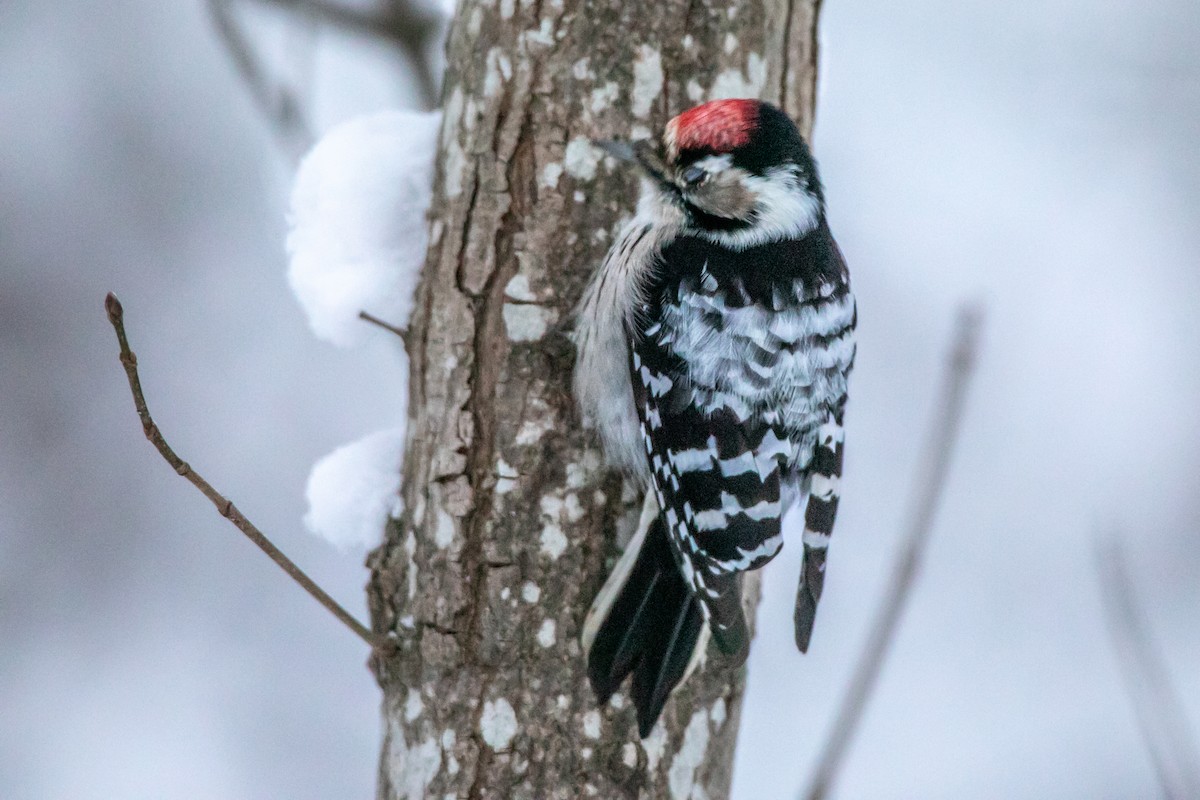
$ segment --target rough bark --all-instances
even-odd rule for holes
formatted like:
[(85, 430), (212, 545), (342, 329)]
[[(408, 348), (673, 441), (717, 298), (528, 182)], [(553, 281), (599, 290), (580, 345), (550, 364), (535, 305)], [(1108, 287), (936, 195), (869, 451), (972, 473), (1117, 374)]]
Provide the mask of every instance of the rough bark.
[(744, 678), (716, 656), (677, 693), (650, 739), (639, 743), (631, 705), (621, 695), (599, 710), (588, 686), (578, 637), (585, 614), (636, 518), (638, 499), (604, 466), (594, 437), (582, 429), (569, 386), (574, 354), (568, 335), (571, 310), (635, 197), (635, 179), (586, 144), (591, 137), (655, 137), (672, 114), (713, 97), (759, 96), (781, 104), (808, 131), (814, 104), (817, 0), (668, 0), (649, 4), (621, 0), (462, 0), (449, 37), (443, 126), (430, 248), (410, 330), (411, 382), (403, 514), (371, 557), (370, 603), (374, 628), (398, 636), (399, 651), (372, 663), (383, 691), (384, 740), (379, 773), (380, 798), (727, 798)]

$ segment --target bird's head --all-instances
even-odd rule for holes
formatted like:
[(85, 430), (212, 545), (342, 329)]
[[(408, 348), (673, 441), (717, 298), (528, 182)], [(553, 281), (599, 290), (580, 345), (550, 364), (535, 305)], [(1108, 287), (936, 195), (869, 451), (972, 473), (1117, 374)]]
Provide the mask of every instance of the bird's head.
[(801, 237), (818, 226), (824, 211), (822, 188), (810, 150), (794, 124), (778, 107), (753, 99), (714, 100), (691, 108), (668, 122), (659, 148), (645, 141), (632, 144), (604, 143), (605, 149), (615, 156), (639, 164), (649, 178), (648, 189), (659, 194), (659, 200), (678, 205), (684, 212), (687, 228), (715, 241), (738, 249), (781, 239)]

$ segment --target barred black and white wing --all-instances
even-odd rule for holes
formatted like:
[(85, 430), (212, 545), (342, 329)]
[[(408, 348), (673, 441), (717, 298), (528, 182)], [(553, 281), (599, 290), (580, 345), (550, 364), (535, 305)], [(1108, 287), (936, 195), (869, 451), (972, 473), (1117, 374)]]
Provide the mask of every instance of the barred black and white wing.
[(673, 688), (682, 680), (704, 646), (704, 633), (709, 630), (721, 650), (740, 661), (748, 653), (749, 635), (741, 603), (742, 574), (769, 562), (782, 547), (782, 514), (806, 494), (805, 562), (796, 607), (796, 640), (802, 651), (807, 647), (824, 577), (825, 555), (837, 506), (847, 377), (854, 358), (855, 307), (841, 255), (823, 223), (803, 238), (734, 250), (696, 236), (679, 236), (664, 246), (645, 285), (633, 324), (627, 328), (629, 384), (645, 455), (650, 497), (634, 542), (598, 596), (583, 630), (590, 680), (602, 702), (632, 673), (632, 691), (641, 733), (647, 735)]
[(743, 414), (735, 397), (709, 397), (688, 378), (686, 366), (672, 347), (670, 331), (659, 323), (650, 325), (632, 352), (633, 389), (651, 469), (651, 490), (655, 492), (681, 572), (701, 604), (720, 650), (744, 660), (748, 646), (748, 635), (741, 600), (741, 572), (761, 566), (779, 551), (782, 505), (778, 433), (756, 416)]
[(854, 358), (855, 308), (842, 258), (826, 227), (804, 238), (735, 251), (687, 236), (664, 248), (659, 278), (649, 295), (640, 330), (631, 337), (631, 382), (656, 496), (684, 575), (706, 612), (715, 640), (724, 652), (744, 657), (748, 638), (741, 603), (741, 573), (761, 567), (781, 550), (781, 515), (801, 494), (809, 493), (804, 540), (806, 557), (796, 611), (796, 641), (801, 650), (806, 650), (824, 575), (825, 553), (836, 512), (842, 448), (841, 420), (846, 398), (846, 379)]

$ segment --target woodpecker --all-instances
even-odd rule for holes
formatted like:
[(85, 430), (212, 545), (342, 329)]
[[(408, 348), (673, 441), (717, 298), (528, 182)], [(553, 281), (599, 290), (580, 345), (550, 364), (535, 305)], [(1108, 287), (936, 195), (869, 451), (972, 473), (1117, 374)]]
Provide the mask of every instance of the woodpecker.
[(640, 736), (648, 736), (672, 691), (702, 659), (710, 634), (721, 652), (740, 664), (748, 655), (749, 635), (742, 605), (742, 573), (765, 566), (782, 548), (781, 518), (792, 504), (805, 503), (804, 558), (794, 614), (795, 640), (801, 653), (809, 647), (839, 495), (847, 382), (855, 357), (856, 308), (844, 259), (830, 232), (816, 163), (795, 124), (778, 108), (753, 99), (708, 101), (669, 121), (659, 144), (598, 142), (610, 154), (638, 168), (641, 179), (636, 215), (624, 226), (577, 308), (575, 390), (586, 423), (597, 429), (609, 465), (620, 468), (646, 492), (639, 525), (627, 549), (593, 603), (582, 632), (589, 679), (601, 704), (631, 675)]

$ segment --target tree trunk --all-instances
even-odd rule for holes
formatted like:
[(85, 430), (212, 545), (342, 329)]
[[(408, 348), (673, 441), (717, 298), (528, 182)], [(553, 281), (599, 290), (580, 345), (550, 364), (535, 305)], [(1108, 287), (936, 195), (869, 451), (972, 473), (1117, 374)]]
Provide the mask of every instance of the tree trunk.
[(714, 654), (671, 700), (651, 737), (639, 743), (631, 702), (619, 695), (597, 709), (578, 640), (585, 613), (635, 523), (640, 502), (603, 464), (596, 438), (582, 429), (569, 384), (574, 354), (568, 335), (571, 311), (611, 241), (618, 219), (633, 212), (637, 179), (588, 146), (589, 138), (657, 136), (671, 115), (714, 97), (759, 96), (779, 104), (809, 131), (814, 99), (818, 0), (663, 0), (643, 3), (618, 0), (461, 0), (450, 38), (431, 242), (409, 334), (411, 381), (403, 514), (371, 557), (370, 604), (375, 630), (396, 633), (401, 649), (372, 663), (383, 691), (384, 739), (379, 772), (379, 798), (727, 798), (745, 674)]

